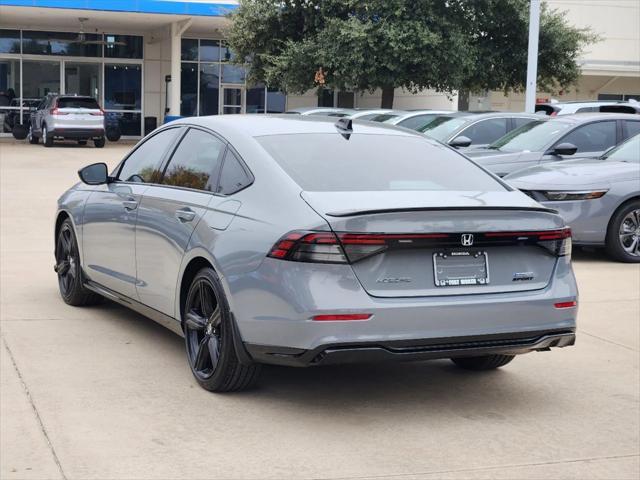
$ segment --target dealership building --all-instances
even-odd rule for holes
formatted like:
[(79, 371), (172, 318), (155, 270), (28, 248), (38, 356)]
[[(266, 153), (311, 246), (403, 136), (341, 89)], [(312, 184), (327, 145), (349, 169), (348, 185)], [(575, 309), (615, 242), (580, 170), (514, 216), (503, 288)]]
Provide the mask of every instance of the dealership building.
[[(319, 98), (314, 91), (303, 95), (288, 95), (264, 85), (247, 85), (245, 68), (232, 63), (233, 55), (224, 40), (224, 32), (230, 21), (226, 16), (238, 6), (234, 0), (0, 0), (0, 135), (10, 135), (13, 123), (22, 122), (30, 106), (49, 92), (94, 96), (104, 108), (108, 124), (117, 125), (123, 137), (139, 137), (163, 121), (166, 115), (202, 115), (277, 112), (304, 106), (376, 107), (380, 106), (380, 93), (335, 92), (326, 91)], [(590, 26), (604, 38), (581, 59), (583, 74), (577, 89), (554, 96), (559, 99), (640, 98), (640, 3), (636, 0), (547, 0), (551, 7), (568, 11), (568, 20), (579, 26)], [(414, 94), (397, 89), (395, 99), (395, 108), (457, 109), (457, 96), (428, 91)], [(471, 96), (470, 109), (522, 110), (525, 101), (518, 95), (505, 96), (497, 92), (484, 92)], [(541, 92), (538, 97), (551, 97)]]

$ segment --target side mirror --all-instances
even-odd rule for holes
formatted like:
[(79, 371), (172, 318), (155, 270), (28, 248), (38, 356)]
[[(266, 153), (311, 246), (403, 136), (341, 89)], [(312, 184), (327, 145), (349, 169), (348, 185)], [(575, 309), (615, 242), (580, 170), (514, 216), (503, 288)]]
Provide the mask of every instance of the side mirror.
[(560, 155), (558, 156), (567, 155), (573, 155), (577, 152), (578, 148), (573, 144), (566, 142), (558, 144), (554, 147), (550, 153), (554, 155)]
[(104, 163), (94, 163), (83, 168), (78, 171), (78, 174), (82, 182), (83, 182), (89, 185), (97, 185), (104, 184), (108, 183), (110, 179), (108, 175), (107, 165)]
[(455, 138), (448, 143), (448, 145), (454, 148), (465, 148), (471, 145), (472, 141), (471, 139), (465, 136), (462, 135)]

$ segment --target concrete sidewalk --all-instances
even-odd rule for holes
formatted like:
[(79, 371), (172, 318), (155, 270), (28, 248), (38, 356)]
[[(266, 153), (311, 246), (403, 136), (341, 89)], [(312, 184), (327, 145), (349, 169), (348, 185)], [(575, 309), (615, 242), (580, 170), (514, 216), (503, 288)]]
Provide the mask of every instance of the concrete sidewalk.
[(575, 267), (581, 292), (578, 341), (576, 347), (522, 356), (500, 371), (478, 374), (458, 370), (447, 361), (406, 364), (341, 366), (312, 369), (266, 368), (257, 390), (219, 396), (200, 389), (192, 378), (184, 354), (183, 340), (149, 320), (111, 303), (89, 308), (71, 308), (59, 299), (53, 264), (53, 216), (57, 197), (77, 180), (76, 170), (86, 164), (104, 160), (113, 167), (131, 146), (108, 144), (106, 148), (63, 146), (51, 148), (4, 140), (0, 142), (0, 287), (1, 351), (0, 472), (1, 479), (104, 479), (387, 478), (402, 479), (505, 478), (637, 479), (640, 475), (640, 265), (613, 264), (600, 253), (574, 253)]

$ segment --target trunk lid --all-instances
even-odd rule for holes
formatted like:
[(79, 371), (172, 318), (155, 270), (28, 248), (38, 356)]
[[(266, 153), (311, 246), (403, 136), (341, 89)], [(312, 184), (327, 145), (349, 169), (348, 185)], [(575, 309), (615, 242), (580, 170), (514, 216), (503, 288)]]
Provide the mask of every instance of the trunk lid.
[[(363, 288), (374, 297), (412, 297), (525, 291), (544, 288), (550, 281), (557, 257), (546, 249), (533, 242), (531, 235), (501, 236), (505, 232), (527, 233), (560, 229), (564, 226), (561, 218), (552, 210), (544, 207), (518, 191), (475, 192), (425, 191), (389, 191), (385, 192), (302, 192), (301, 196), (315, 211), (323, 217), (337, 234), (380, 234), (374, 239), (384, 238), (386, 243), (380, 252), (353, 262), (352, 267)], [(486, 284), (449, 284), (457, 271), (468, 273), (469, 269), (486, 270)], [(462, 245), (462, 234), (474, 236), (470, 245)], [(435, 284), (446, 278), (447, 284)]]

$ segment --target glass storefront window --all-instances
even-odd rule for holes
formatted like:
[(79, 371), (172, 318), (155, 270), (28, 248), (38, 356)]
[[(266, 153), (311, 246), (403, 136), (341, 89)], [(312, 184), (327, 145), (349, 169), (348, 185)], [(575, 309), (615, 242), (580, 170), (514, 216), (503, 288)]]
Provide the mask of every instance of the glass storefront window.
[(276, 89), (267, 89), (267, 113), (281, 113), (285, 112), (286, 108), (286, 95), (282, 92)]
[(0, 29), (0, 53), (20, 53), (20, 30), (14, 30)]
[(246, 94), (246, 113), (265, 113), (265, 90), (264, 86), (259, 85), (254, 87), (247, 89)]
[(14, 125), (20, 123), (20, 108), (19, 104), (20, 88), (20, 69), (19, 60), (6, 60), (2, 59), (0, 62), (0, 133), (10, 133)]
[(141, 113), (133, 112), (105, 112), (105, 128), (116, 127), (119, 129), (121, 135), (126, 136), (141, 136)]
[(220, 112), (218, 110), (219, 96), (220, 65), (218, 64), (200, 64), (200, 84), (199, 115), (216, 115)]
[(104, 35), (104, 40), (106, 43), (104, 46), (104, 56), (108, 58), (118, 58), (143, 59), (143, 36), (108, 34), (108, 33)]
[(102, 69), (100, 64), (96, 63), (73, 62), (65, 62), (65, 94), (75, 94), (94, 97), (96, 100), (100, 100), (99, 92), (101, 87), (101, 73)]
[(246, 73), (246, 69), (242, 66), (226, 64), (222, 66), (222, 82), (225, 83), (241, 84), (245, 82)]
[(231, 50), (229, 46), (223, 43), (222, 45), (220, 61), (224, 62), (233, 60), (236, 56), (234, 52)]
[(23, 64), (22, 68), (23, 74), (23, 98), (36, 99), (42, 98), (49, 93), (60, 93), (60, 61), (23, 60)]
[(181, 42), (181, 60), (192, 61), (198, 61), (198, 39), (187, 39), (183, 38)]
[(142, 89), (141, 65), (105, 64), (104, 82), (105, 86), (104, 100), (106, 109), (125, 110), (139, 110), (141, 107)]
[(198, 65), (195, 63), (181, 63), (181, 95), (180, 116), (193, 116), (197, 115), (197, 101)]
[(94, 42), (102, 40), (102, 36), (98, 34), (84, 34), (85, 41), (79, 41), (78, 37), (78, 33), (64, 32), (30, 31), (24, 30), (22, 37), (22, 44), (23, 54), (54, 55), (97, 57), (101, 56), (102, 52), (102, 46), (98, 44), (84, 42)]
[(220, 61), (220, 42), (216, 40), (200, 40), (200, 49), (199, 60), (201, 61), (216, 62)]

